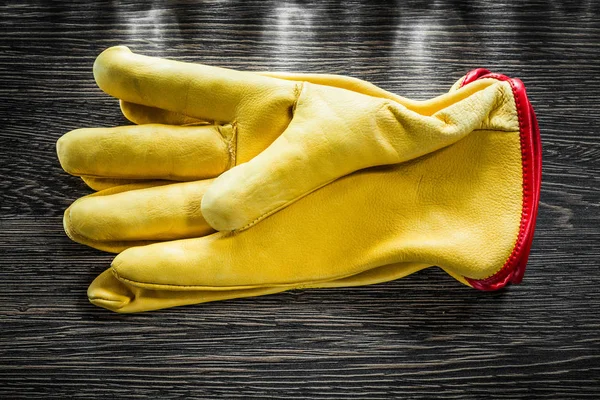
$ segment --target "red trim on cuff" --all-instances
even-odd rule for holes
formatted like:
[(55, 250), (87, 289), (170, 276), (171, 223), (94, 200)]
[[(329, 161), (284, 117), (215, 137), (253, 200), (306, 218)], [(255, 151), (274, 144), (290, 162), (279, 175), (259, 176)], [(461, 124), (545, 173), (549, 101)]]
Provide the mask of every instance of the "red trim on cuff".
[(523, 203), (519, 233), (516, 244), (510, 256), (502, 268), (492, 276), (484, 279), (473, 279), (464, 277), (473, 288), (488, 291), (500, 289), (510, 283), (520, 284), (524, 274), (534, 234), (540, 193), (542, 160), (541, 151), (541, 144), (539, 128), (534, 111), (527, 97), (524, 85), (519, 79), (515, 79), (499, 74), (495, 74), (482, 68), (470, 71), (464, 78), (461, 87), (479, 79), (490, 78), (509, 82), (514, 95), (519, 122), (522, 160), (523, 182)]

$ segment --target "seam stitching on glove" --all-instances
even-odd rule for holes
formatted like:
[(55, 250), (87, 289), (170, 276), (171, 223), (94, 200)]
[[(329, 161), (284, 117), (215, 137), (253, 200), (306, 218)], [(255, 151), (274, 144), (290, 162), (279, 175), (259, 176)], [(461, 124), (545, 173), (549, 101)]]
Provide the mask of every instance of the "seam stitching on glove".
[[(184, 285), (164, 284), (138, 281), (122, 277), (119, 273), (114, 266), (111, 266), (111, 271), (117, 280), (128, 283), (139, 287), (143, 285), (151, 287), (149, 288), (145, 287), (152, 290), (162, 290), (172, 288), (195, 288), (198, 290), (206, 290), (202, 288), (205, 288), (209, 286), (193, 285)], [(230, 290), (228, 286), (210, 286), (216, 288), (221, 288), (225, 289)], [(259, 286), (246, 285), (248, 289), (259, 288)], [(155, 287), (161, 288), (157, 289)]]
[(103, 297), (96, 296), (94, 297), (89, 297), (87, 298), (91, 301), (96, 300), (100, 300), (108, 302), (121, 303), (123, 302), (121, 300), (117, 300), (105, 298)]
[(116, 279), (122, 282), (128, 283), (134, 286), (152, 290), (166, 290), (182, 288), (192, 288), (196, 290), (210, 290), (209, 287), (217, 291), (234, 290), (271, 289), (278, 289), (291, 290), (307, 288), (314, 288), (316, 284), (322, 284), (359, 275), (367, 271), (362, 271), (345, 275), (310, 281), (304, 280), (300, 282), (276, 283), (272, 283), (266, 286), (258, 284), (234, 285), (221, 286), (209, 285), (183, 285), (156, 283), (139, 281), (122, 277), (113, 265), (109, 268)]
[(232, 128), (232, 134), (230, 139), (226, 142), (229, 155), (229, 162), (226, 168), (228, 170), (236, 165), (237, 147), (237, 130), (238, 126), (237, 121), (234, 120), (231, 124)]
[[(295, 84), (294, 87), (294, 93), (295, 99), (293, 104), (292, 105), (292, 111), (291, 109), (292, 116), (292, 120), (295, 113), (299, 99), (301, 95), (304, 88), (305, 81), (301, 81), (301, 82)], [(290, 122), (291, 124), (291, 119)]]

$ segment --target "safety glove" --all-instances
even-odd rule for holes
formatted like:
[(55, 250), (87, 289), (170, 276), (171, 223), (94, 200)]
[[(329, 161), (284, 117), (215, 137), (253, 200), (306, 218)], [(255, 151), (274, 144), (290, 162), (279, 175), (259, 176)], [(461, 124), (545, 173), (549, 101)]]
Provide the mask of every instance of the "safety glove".
[[(59, 140), (59, 158), (67, 171), (84, 177), (92, 187), (119, 185), (78, 200), (65, 213), (65, 230), (74, 240), (119, 254), (111, 267), (94, 281), (88, 291), (91, 302), (116, 311), (133, 312), (231, 298), (272, 293), (300, 287), (328, 287), (362, 285), (392, 280), (436, 264), (460, 281), (481, 289), (495, 289), (521, 279), (532, 238), (539, 188), (540, 159), (537, 126), (521, 82), (478, 69), (457, 82), (449, 93), (426, 102), (411, 102), (361, 81), (339, 76), (295, 75), (262, 78), (303, 85), (343, 93), (342, 97), (359, 97), (391, 104), (408, 114), (417, 131), (401, 130), (406, 137), (404, 151), (422, 135), (428, 137), (427, 149), (399, 159), (407, 162), (377, 162), (388, 165), (331, 178), (267, 212), (271, 216), (249, 230), (247, 224), (232, 232), (214, 232), (206, 216), (206, 198), (227, 173), (214, 180), (201, 180), (219, 174), (237, 164), (242, 117), (228, 123), (162, 103), (159, 97), (145, 102), (136, 76), (145, 76), (142, 68), (122, 67), (101, 78), (102, 54), (94, 67), (101, 88), (102, 79), (137, 82), (110, 93), (122, 99), (123, 112), (133, 121), (152, 123), (146, 126), (77, 130)], [(224, 203), (244, 207), (247, 202), (269, 200), (254, 191), (279, 185), (282, 191), (294, 192), (293, 186), (320, 176), (314, 165), (339, 170), (336, 165), (313, 161), (316, 156), (338, 160), (345, 153), (353, 164), (352, 148), (344, 149), (345, 141), (354, 143), (359, 158), (379, 150), (386, 138), (375, 128), (376, 139), (345, 125), (334, 131), (315, 130), (313, 143), (309, 132), (299, 130), (291, 137), (308, 141), (284, 140), (298, 115), (303, 89), (296, 104), (290, 106), (286, 128), (269, 148), (246, 163), (231, 169), (231, 173), (259, 159), (280, 141), (284, 142), (279, 151), (292, 159), (274, 157), (276, 162), (296, 165), (290, 171), (266, 157), (261, 185), (249, 191), (224, 187), (242, 197)], [(457, 135), (456, 127), (462, 123), (463, 118), (479, 118), (470, 131)], [(146, 72), (148, 82), (161, 82), (165, 67)], [(418, 120), (440, 121), (444, 129), (429, 131)], [(307, 151), (303, 157), (287, 148), (295, 143)], [(441, 145), (432, 147), (430, 141), (445, 140), (451, 136), (461, 136)], [(471, 100), (457, 115), (446, 111)], [(328, 148), (333, 153), (313, 151), (313, 144)], [(360, 136), (357, 140), (340, 136), (338, 132)], [(480, 106), (491, 95), (493, 99), (484, 111)], [(224, 152), (226, 163), (214, 162)], [(113, 52), (132, 54), (118, 47)], [(361, 139), (371, 151), (364, 153)], [(381, 127), (383, 121), (365, 127)], [(167, 183), (165, 179), (190, 182)]]

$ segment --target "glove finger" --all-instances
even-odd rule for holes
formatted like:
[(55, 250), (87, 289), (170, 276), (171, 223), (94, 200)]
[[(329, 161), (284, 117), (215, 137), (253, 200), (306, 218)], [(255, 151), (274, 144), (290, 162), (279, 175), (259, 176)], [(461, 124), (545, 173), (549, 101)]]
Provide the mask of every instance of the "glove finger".
[(199, 64), (187, 63), (135, 54), (122, 45), (107, 49), (99, 55), (94, 64), (94, 76), (99, 87), (109, 95), (130, 102), (165, 109), (207, 121), (233, 121), (239, 104), (242, 99), (257, 99), (268, 95), (279, 87), (292, 88), (291, 84), (284, 80), (275, 79), (248, 72), (238, 71)]
[[(95, 305), (117, 312), (128, 313), (148, 311), (178, 306), (195, 304), (239, 298), (260, 296), (282, 292), (295, 288), (291, 286), (261, 286), (249, 289), (227, 290), (179, 290), (153, 289), (137, 286), (133, 283), (125, 279), (119, 280), (112, 269), (107, 269), (96, 278), (88, 288), (88, 299)], [(425, 268), (430, 265), (413, 263), (398, 263), (373, 269), (348, 277), (312, 285), (304, 286), (308, 288), (329, 288), (358, 286), (381, 283), (401, 278)]]
[[(355, 271), (353, 274), (332, 279), (326, 274), (318, 281), (299, 282), (289, 281), (280, 281), (273, 285), (274, 281), (264, 277), (273, 277), (269, 272), (251, 269), (253, 273), (260, 276), (255, 283), (247, 285), (239, 281), (241, 271), (248, 267), (242, 263), (232, 269), (229, 263), (217, 265), (224, 269), (221, 273), (225, 279), (230, 278), (228, 286), (213, 286), (220, 278), (210, 278), (211, 271), (198, 269), (198, 264), (192, 259), (182, 260), (181, 248), (168, 246), (176, 242), (160, 243), (163, 252), (157, 263), (148, 263), (152, 258), (147, 252), (148, 248), (157, 246), (146, 246), (128, 250), (118, 256), (119, 260), (115, 260), (113, 267), (105, 271), (93, 281), (88, 290), (88, 297), (93, 304), (118, 312), (136, 312), (153, 310), (190, 304), (196, 304), (236, 298), (267, 295), (297, 288), (330, 288), (369, 285), (398, 279), (431, 266), (430, 264), (407, 262), (395, 263), (371, 269)], [(193, 262), (189, 269), (180, 268), (176, 271), (172, 271), (173, 265), (165, 262), (176, 256), (180, 262)], [(122, 261), (124, 253), (130, 253), (129, 261)], [(124, 266), (141, 255), (135, 265)], [(189, 279), (191, 272), (198, 277), (194, 280)], [(136, 254), (132, 254), (132, 250), (139, 250)], [(181, 275), (181, 271), (186, 271), (187, 275)], [(242, 260), (233, 257), (238, 263)], [(151, 250), (153, 256), (158, 255)], [(176, 282), (184, 283), (179, 286)]]
[(64, 170), (73, 175), (93, 177), (127, 179), (162, 179), (183, 181), (208, 178), (217, 176), (227, 169), (230, 163), (230, 141), (233, 135), (234, 129), (231, 125), (212, 125), (184, 127), (154, 124), (137, 126), (125, 126), (110, 128), (85, 128), (72, 131), (62, 136), (57, 143), (58, 158)]
[[(387, 91), (363, 80), (346, 76), (325, 74), (312, 74), (277, 72), (255, 72), (259, 75), (293, 81), (302, 81), (320, 85), (341, 88), (374, 97), (392, 100), (416, 112), (426, 115), (430, 115), (451, 104), (457, 97), (453, 94), (444, 94), (435, 99), (426, 101), (412, 100)], [(174, 125), (200, 125), (208, 122), (179, 113), (159, 108), (145, 106), (120, 100), (121, 109), (125, 117), (133, 123), (140, 124), (156, 123)], [(457, 91), (463, 79), (459, 79), (455, 85), (451, 88), (450, 92)], [(462, 90), (465, 97), (470, 94), (469, 90)]]
[(169, 240), (201, 236), (215, 232), (204, 220), (200, 210), (201, 199), (211, 180), (178, 183), (152, 182), (118, 186), (83, 197), (74, 202), (65, 212), (63, 222), (66, 233), (74, 241), (99, 249), (112, 252), (119, 252), (129, 247), (142, 245), (164, 240)]
[[(368, 82), (354, 78), (340, 75), (318, 74), (287, 73), (281, 72), (255, 72), (257, 74), (269, 77), (294, 81), (303, 81), (321, 85), (341, 88), (375, 97), (390, 99), (416, 110), (424, 108), (424, 102), (411, 100), (386, 91)], [(146, 106), (122, 100), (120, 100), (120, 107), (123, 114), (128, 120), (136, 124), (157, 124), (179, 125), (184, 126), (206, 124), (208, 122), (179, 113), (160, 108)]]

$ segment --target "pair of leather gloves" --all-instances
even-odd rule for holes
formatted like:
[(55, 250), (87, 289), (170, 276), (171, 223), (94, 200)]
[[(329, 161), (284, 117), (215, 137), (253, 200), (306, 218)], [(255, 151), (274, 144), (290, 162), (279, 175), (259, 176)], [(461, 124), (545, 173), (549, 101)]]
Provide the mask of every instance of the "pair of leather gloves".
[(121, 46), (106, 49), (94, 63), (94, 76), (101, 90), (118, 99), (123, 113), (135, 125), (110, 128), (83, 128), (66, 133), (57, 143), (58, 158), (65, 171), (81, 178), (96, 192), (75, 201), (64, 213), (64, 228), (69, 237), (79, 243), (118, 254), (109, 269), (96, 278), (87, 291), (91, 303), (119, 312), (136, 312), (211, 301), (268, 294), (292, 289), (367, 285), (396, 279), (431, 266), (438, 266), (464, 284), (488, 291), (521, 281), (532, 240), (540, 186), (541, 161), (538, 126), (521, 81), (478, 68), (455, 83), (447, 94), (425, 101), (413, 101), (388, 92), (362, 80), (334, 75), (243, 72), (138, 55)]

